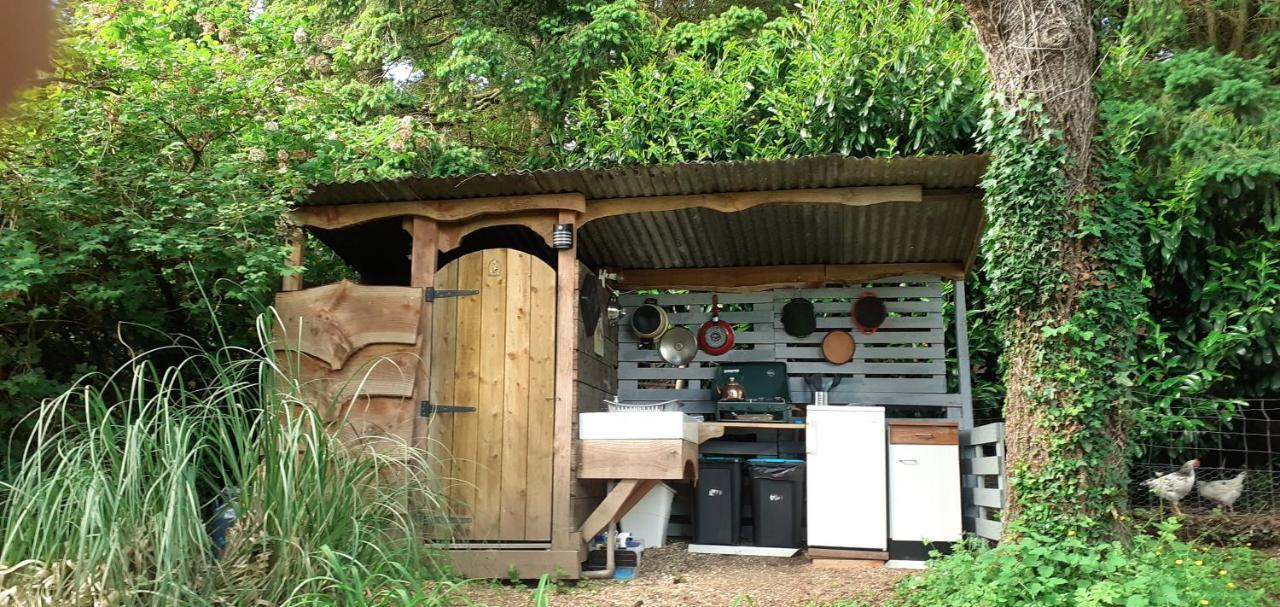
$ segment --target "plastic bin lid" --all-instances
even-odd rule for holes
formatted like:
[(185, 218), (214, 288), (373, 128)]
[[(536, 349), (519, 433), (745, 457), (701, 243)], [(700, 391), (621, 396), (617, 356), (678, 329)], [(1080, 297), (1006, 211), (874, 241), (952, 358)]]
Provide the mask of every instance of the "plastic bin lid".
[(725, 463), (742, 462), (743, 458), (738, 457), (720, 456), (701, 456), (699, 461), (708, 462), (720, 462)]
[(799, 459), (773, 458), (756, 458), (747, 460), (748, 464), (768, 465), (773, 464), (804, 464), (806, 461)]

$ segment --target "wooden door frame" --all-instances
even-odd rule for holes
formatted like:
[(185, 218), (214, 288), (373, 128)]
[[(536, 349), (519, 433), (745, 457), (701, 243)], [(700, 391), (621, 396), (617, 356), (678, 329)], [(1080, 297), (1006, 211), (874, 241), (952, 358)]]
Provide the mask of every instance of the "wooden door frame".
[[(571, 503), (572, 465), (574, 455), (573, 414), (577, 410), (575, 378), (575, 354), (577, 338), (577, 312), (578, 266), (575, 233), (572, 248), (557, 250), (556, 317), (555, 405), (553, 427), (554, 449), (552, 483), (552, 550), (579, 551), (584, 548), (580, 535), (573, 526)], [(576, 225), (580, 213), (572, 211), (559, 211), (557, 223)]]
[[(434, 286), (438, 259), (436, 245), (438, 230), (436, 222), (425, 217), (414, 217), (412, 223), (412, 241), (410, 286), (422, 289), (424, 293)], [(430, 399), (432, 359), (432, 341), (430, 333), (432, 326), (432, 300), (424, 297), (421, 308), (419, 326), (418, 360), (412, 406), (418, 408), (422, 402)], [(414, 416), (413, 433), (413, 447), (426, 451), (431, 443), (433, 429), (438, 430), (430, 421), (431, 417), (424, 417), (419, 410)]]
[[(572, 417), (576, 407), (576, 392), (574, 384), (574, 353), (576, 341), (578, 263), (576, 247), (557, 250), (556, 285), (555, 372), (555, 406), (553, 416), (552, 503), (551, 550), (579, 552), (583, 547), (580, 535), (573, 527), (570, 495), (573, 454)], [(434, 287), (439, 239), (439, 230), (435, 220), (423, 217), (412, 217), (411, 286), (424, 289)], [(423, 339), (419, 345), (419, 361), (414, 391), (414, 406), (430, 397), (431, 339)], [(429, 418), (416, 415), (413, 432), (415, 446), (426, 450), (432, 439), (433, 428)], [(424, 300), (420, 319), (421, 327), (432, 327), (432, 303)], [(580, 213), (562, 210), (557, 217), (558, 223), (575, 224)]]

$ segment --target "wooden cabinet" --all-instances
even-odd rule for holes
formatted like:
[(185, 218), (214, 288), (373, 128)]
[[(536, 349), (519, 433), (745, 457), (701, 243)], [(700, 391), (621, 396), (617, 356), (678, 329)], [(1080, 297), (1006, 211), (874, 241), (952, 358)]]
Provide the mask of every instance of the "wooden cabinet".
[[(955, 425), (944, 422), (933, 424), (889, 422), (889, 530), (891, 558), (921, 558), (927, 554), (922, 541), (947, 543), (961, 540), (962, 528), (958, 433)], [(894, 548), (905, 552), (901, 557)]]

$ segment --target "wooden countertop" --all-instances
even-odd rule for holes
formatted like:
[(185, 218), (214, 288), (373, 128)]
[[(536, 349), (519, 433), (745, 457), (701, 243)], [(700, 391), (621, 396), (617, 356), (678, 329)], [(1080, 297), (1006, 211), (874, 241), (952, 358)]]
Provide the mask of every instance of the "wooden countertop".
[(727, 429), (753, 429), (776, 430), (805, 430), (805, 424), (776, 422), (716, 421), (704, 421), (698, 423), (698, 441), (700, 445), (710, 439), (722, 437)]

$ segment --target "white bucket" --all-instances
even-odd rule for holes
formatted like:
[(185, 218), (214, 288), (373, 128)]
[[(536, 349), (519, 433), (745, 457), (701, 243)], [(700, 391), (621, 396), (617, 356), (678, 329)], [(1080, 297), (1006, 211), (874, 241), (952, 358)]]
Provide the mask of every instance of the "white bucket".
[(659, 483), (650, 490), (646, 496), (621, 519), (621, 529), (642, 542), (643, 548), (664, 546), (672, 505), (676, 492), (664, 483)]

